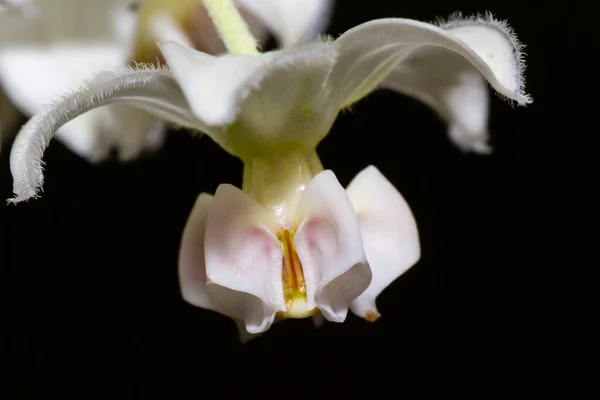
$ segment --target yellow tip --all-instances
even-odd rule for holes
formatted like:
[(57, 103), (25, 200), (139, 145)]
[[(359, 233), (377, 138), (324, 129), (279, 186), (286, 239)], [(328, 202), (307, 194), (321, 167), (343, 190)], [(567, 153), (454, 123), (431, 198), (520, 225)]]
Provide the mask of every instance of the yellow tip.
[(376, 312), (370, 311), (368, 312), (367, 312), (365, 317), (366, 321), (371, 322), (371, 323), (376, 321), (380, 318), (380, 314)]
[(319, 309), (315, 308), (309, 310), (307, 303), (306, 298), (299, 297), (292, 300), (288, 304), (288, 308), (284, 315), (287, 318), (300, 319), (307, 318), (317, 313)]

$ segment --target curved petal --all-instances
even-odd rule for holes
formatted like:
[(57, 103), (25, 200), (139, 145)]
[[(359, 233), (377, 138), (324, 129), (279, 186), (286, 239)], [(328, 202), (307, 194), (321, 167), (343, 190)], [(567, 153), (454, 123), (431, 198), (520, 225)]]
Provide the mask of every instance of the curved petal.
[(489, 109), (489, 91), (485, 81), (477, 69), (472, 66), (468, 61), (457, 53), (453, 53), (441, 48), (425, 48), (414, 52), (394, 69), (381, 84), (382, 88), (391, 89), (418, 99), (432, 108), (449, 124), (448, 133), (451, 140), (462, 150), (486, 154), (491, 152), (491, 148), (488, 143), (489, 135), (487, 128)]
[[(433, 108), (449, 125), (449, 136), (458, 147), (465, 151), (471, 151), (484, 154), (491, 152), (487, 127), (489, 107), (489, 95), (486, 83), (477, 68), (468, 60), (458, 53), (454, 53), (440, 47), (429, 47), (415, 51), (396, 67), (380, 85), (384, 88), (388, 88), (416, 98)], [(495, 19), (491, 14), (466, 19), (457, 14), (449, 21), (441, 24), (441, 28), (467, 42), (482, 48), (484, 39), (491, 42), (484, 44), (490, 48), (508, 47), (505, 53), (490, 53), (485, 55), (493, 64), (497, 56), (508, 56), (513, 60), (503, 60), (499, 63), (513, 63), (515, 86), (520, 86), (519, 92), (524, 93), (524, 81), (522, 77), (524, 66), (522, 47), (514, 33), (506, 24)]]
[(364, 252), (357, 216), (345, 191), (331, 171), (327, 170), (316, 175), (307, 187), (298, 207), (297, 216), (304, 216), (294, 236), (294, 244), (301, 262), (306, 285), (308, 309), (318, 307), (326, 320), (342, 323), (346, 318), (349, 306), (371, 283), (371, 271)]
[(202, 308), (219, 312), (213, 303), (208, 292), (207, 287), (205, 256), (205, 237), (207, 220), (211, 205), (215, 197), (206, 193), (203, 193), (198, 196), (184, 229), (179, 252), (179, 279), (181, 292), (184, 300), (193, 305)]
[(244, 322), (231, 315), (227, 315), (225, 310), (221, 309), (213, 303), (207, 287), (207, 282), (205, 256), (205, 235), (208, 216), (214, 197), (206, 193), (202, 193), (198, 197), (183, 232), (179, 255), (179, 279), (182, 296), (185, 301), (197, 307), (217, 312), (234, 319), (239, 332), (240, 342), (245, 343), (261, 334), (252, 334), (247, 331)]
[(43, 153), (58, 128), (67, 122), (88, 111), (102, 106), (122, 102), (142, 108), (161, 118), (188, 127), (205, 130), (205, 126), (192, 115), (177, 83), (167, 70), (150, 68), (135, 70), (126, 70), (119, 73), (106, 73), (83, 85), (78, 91), (65, 96), (51, 107), (37, 114), (25, 124), (17, 136), (11, 151), (10, 164), (13, 180), (13, 190), (16, 197), (9, 202), (18, 202), (37, 196), (37, 192), (43, 183), (42, 162)]
[[(113, 68), (121, 63), (125, 54), (123, 49), (113, 45), (87, 43), (87, 44), (68, 44), (17, 46), (0, 50), (0, 76), (8, 96), (25, 115), (31, 116), (44, 110), (44, 105), (49, 103), (61, 93), (75, 89), (96, 70), (106, 68)], [(106, 109), (94, 110), (67, 123), (58, 129), (56, 137), (76, 154), (94, 163), (109, 155), (111, 144), (106, 136), (107, 132), (100, 127), (110, 116)], [(41, 65), (45, 73), (38, 73)]]
[[(351, 29), (338, 38), (334, 43), (339, 52), (339, 58), (331, 77), (331, 84), (339, 88), (338, 98), (344, 106), (348, 106), (368, 94), (388, 76), (391, 71), (419, 54), (424, 48), (431, 47), (444, 49), (450, 54), (459, 54), (481, 73), (496, 91), (522, 105), (529, 103), (533, 100), (524, 91), (524, 80), (521, 48), (511, 31), (501, 24), (483, 23), (472, 23), (450, 31), (431, 24), (405, 19), (381, 19), (368, 22)], [(446, 68), (444, 59), (438, 58), (436, 62), (439, 68), (436, 72), (442, 71)], [(444, 80), (457, 79), (460, 77), (453, 75)], [(440, 54), (433, 51), (433, 55)], [(461, 73), (460, 68), (456, 72)]]
[(286, 47), (300, 43), (305, 43), (314, 39), (326, 26), (331, 16), (333, 5), (333, 0), (237, 0), (241, 5), (256, 15), (278, 39), (281, 44)]
[(221, 132), (212, 138), (227, 151), (242, 158), (249, 153), (253, 158), (258, 153), (275, 149), (281, 151), (284, 146), (315, 146), (328, 131), (339, 110), (335, 105), (330, 105), (325, 94), (329, 88), (326, 84), (328, 75), (335, 58), (333, 48), (326, 43), (318, 42), (304, 47), (267, 53), (256, 56), (230, 54), (219, 57), (211, 56), (168, 41), (160, 46), (168, 65), (179, 82), (194, 114), (210, 126), (223, 128)]
[(237, 319), (235, 319), (236, 326), (238, 331), (238, 337), (241, 343), (244, 344), (248, 343), (248, 342), (261, 336), (262, 333), (250, 333), (246, 330), (246, 326), (244, 322)]
[(254, 200), (233, 185), (223, 184), (217, 188), (214, 202), (208, 215), (205, 242), (206, 271), (209, 291), (213, 304), (226, 315), (230, 315), (244, 322), (248, 333), (258, 333), (266, 331), (272, 325), (276, 313), (286, 309), (283, 295), (282, 268), (283, 255), (280, 242), (273, 232), (276, 228), (276, 223), (268, 212)]
[[(0, 50), (0, 77), (6, 90), (7, 95), (25, 115), (30, 116), (42, 111), (44, 105), (50, 103), (59, 94), (69, 90), (74, 90), (97, 69), (110, 68), (123, 63), (124, 50), (113, 45), (87, 43), (87, 44), (67, 44), (16, 46)], [(106, 110), (95, 110), (65, 124), (57, 132), (57, 138), (78, 155), (94, 162), (104, 159), (110, 152), (111, 144), (105, 136), (106, 132), (101, 129), (102, 121), (111, 117)], [(40, 66), (43, 66), (44, 73), (39, 73)]]
[(350, 199), (358, 216), (365, 252), (373, 274), (373, 279), (368, 289), (352, 302), (351, 310), (357, 315), (372, 321), (379, 317), (375, 302), (377, 296), (390, 284), (420, 259), (420, 246), (416, 223), (408, 205), (400, 194), (394, 187), (380, 172), (376, 167), (369, 166), (358, 174), (348, 186), (347, 192)]
[(111, 106), (91, 111), (105, 111), (109, 114), (102, 121), (102, 130), (110, 147), (116, 148), (119, 159), (124, 162), (133, 160), (146, 150), (153, 151), (159, 148), (164, 141), (165, 131), (165, 124), (153, 115), (143, 110), (132, 106), (124, 105)]
[(95, 109), (70, 121), (57, 130), (55, 137), (74, 153), (93, 163), (98, 162), (106, 158), (110, 155), (111, 147), (111, 143), (106, 131), (102, 127), (108, 119), (112, 118), (110, 111), (106, 108)]

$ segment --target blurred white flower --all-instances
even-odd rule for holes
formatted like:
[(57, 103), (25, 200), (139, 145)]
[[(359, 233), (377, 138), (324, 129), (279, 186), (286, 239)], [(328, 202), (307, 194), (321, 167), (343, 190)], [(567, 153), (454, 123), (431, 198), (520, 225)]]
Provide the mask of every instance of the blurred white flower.
[[(46, 104), (59, 101), (62, 93), (77, 90), (84, 80), (93, 79), (95, 73), (116, 67), (124, 67), (135, 62), (156, 63), (161, 54), (155, 42), (169, 40), (194, 47), (211, 54), (221, 53), (226, 50), (199, 0), (47, 0), (32, 2), (21, 0), (3, 0), (11, 11), (0, 15), (0, 87), (19, 111), (28, 116), (41, 112)], [(91, 161), (103, 160), (114, 147), (122, 161), (133, 159), (145, 149), (156, 149), (163, 141), (165, 125), (158, 118), (136, 108), (123, 105), (118, 107), (112, 106), (92, 111), (74, 119), (60, 128), (56, 136), (73, 151)], [(254, 33), (265, 42), (268, 37), (268, 28), (282, 44), (286, 45), (313, 38), (325, 25), (331, 0), (286, 0), (240, 0)], [(14, 108), (2, 103), (0, 135), (14, 129), (10, 124), (16, 114)], [(309, 8), (297, 6), (302, 3), (310, 4)]]

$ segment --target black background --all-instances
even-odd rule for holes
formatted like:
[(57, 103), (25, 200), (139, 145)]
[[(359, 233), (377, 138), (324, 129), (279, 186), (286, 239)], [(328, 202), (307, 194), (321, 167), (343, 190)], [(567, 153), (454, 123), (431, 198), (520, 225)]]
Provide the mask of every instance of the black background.
[[(527, 91), (535, 97), (532, 106), (515, 108), (492, 95), (490, 125), (494, 152), (491, 156), (465, 155), (448, 141), (445, 124), (425, 105), (393, 92), (377, 91), (340, 117), (318, 150), (325, 167), (333, 170), (343, 185), (368, 164), (375, 164), (402, 193), (414, 212), (420, 231), (423, 258), (377, 299), (382, 318), (372, 325), (350, 314), (345, 324), (328, 323), (316, 331), (309, 320), (292, 320), (274, 325), (267, 334), (245, 345), (239, 344), (234, 324), (225, 317), (190, 306), (180, 298), (177, 276), (177, 257), (181, 232), (198, 193), (213, 192), (220, 183), (241, 184), (241, 164), (206, 138), (199, 139), (180, 131), (170, 133), (162, 151), (124, 165), (112, 160), (93, 167), (54, 141), (46, 153), (46, 181), (42, 198), (19, 206), (0, 206), (1, 362), (11, 374), (2, 376), (19, 387), (10, 398), (77, 394), (78, 398), (207, 397), (230, 395), (285, 398), (296, 395), (305, 398), (335, 397), (464, 398), (470, 391), (485, 399), (510, 385), (534, 382), (541, 363), (552, 362), (557, 352), (553, 326), (547, 324), (548, 308), (556, 319), (560, 314), (559, 298), (567, 285), (549, 283), (571, 265), (561, 260), (568, 241), (581, 232), (561, 228), (563, 222), (587, 207), (581, 199), (576, 209), (566, 207), (567, 198), (578, 198), (595, 163), (588, 152), (597, 141), (596, 125), (590, 122), (599, 109), (591, 77), (597, 68), (589, 61), (598, 48), (598, 30), (585, 8), (575, 1), (561, 3), (561, 8), (508, 1), (369, 1), (339, 0), (328, 34), (336, 36), (357, 24), (378, 17), (402, 17), (428, 21), (459, 11), (468, 14), (490, 10), (500, 19), (507, 19), (527, 48)], [(0, 155), (0, 198), (12, 197), (7, 151)], [(543, 379), (540, 388), (555, 384)]]

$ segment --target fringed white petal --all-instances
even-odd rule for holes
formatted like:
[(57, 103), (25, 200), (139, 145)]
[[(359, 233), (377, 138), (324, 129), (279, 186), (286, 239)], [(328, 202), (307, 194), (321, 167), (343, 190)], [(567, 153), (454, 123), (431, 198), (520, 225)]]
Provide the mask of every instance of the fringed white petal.
[[(73, 44), (14, 46), (0, 51), (0, 77), (5, 83), (7, 94), (23, 113), (29, 116), (44, 111), (44, 105), (52, 102), (61, 93), (77, 89), (84, 80), (93, 76), (93, 71), (113, 68), (124, 60), (125, 50), (115, 45), (87, 43)], [(147, 117), (135, 122), (129, 122), (130, 115), (124, 115), (116, 121), (113, 117), (121, 110), (97, 109), (66, 123), (58, 129), (56, 137), (75, 153), (91, 162), (100, 161), (109, 155), (111, 149), (114, 145), (123, 153), (119, 139), (113, 140), (115, 133), (112, 129), (107, 129), (108, 125), (128, 127), (127, 138), (141, 137), (142, 144), (149, 131), (143, 128)], [(128, 148), (126, 153), (133, 153), (136, 151)], [(39, 73), (42, 65), (44, 73)]]
[[(521, 48), (515, 46), (513, 38), (509, 33), (489, 24), (473, 25), (452, 29), (452, 32), (431, 24), (407, 19), (380, 19), (365, 23), (351, 29), (338, 38), (334, 43), (339, 52), (339, 58), (331, 77), (332, 83), (341, 85), (340, 94), (344, 105), (349, 105), (365, 96), (386, 78), (388, 74), (402, 62), (410, 59), (411, 54), (426, 47), (439, 47), (461, 55), (475, 67), (499, 93), (521, 104), (528, 104), (532, 100), (524, 91)], [(440, 63), (440, 71), (445, 67)]]
[[(56, 132), (55, 137), (71, 151), (90, 162), (94, 163), (99, 162), (107, 158), (110, 154), (112, 146), (108, 133), (102, 126), (107, 123), (112, 116), (109, 107), (92, 110), (70, 121), (61, 127)], [(114, 121), (116, 125), (119, 121)]]
[(344, 322), (350, 305), (371, 283), (371, 271), (364, 252), (357, 216), (346, 193), (332, 172), (327, 170), (316, 175), (307, 187), (298, 207), (297, 216), (304, 216), (294, 236), (294, 244), (301, 262), (306, 285), (308, 310), (318, 306), (325, 319), (336, 322)]
[(277, 227), (276, 222), (266, 209), (236, 187), (226, 184), (218, 186), (208, 217), (204, 242), (205, 252), (207, 287), (212, 302), (219, 311), (226, 315), (231, 316), (244, 322), (247, 331), (254, 334), (266, 331), (272, 325), (276, 313), (286, 310), (283, 294), (282, 267), (283, 254), (281, 245), (274, 233)]
[[(480, 72), (472, 62), (459, 53), (451, 51), (444, 47), (426, 47), (414, 51), (395, 68), (382, 83), (382, 87), (392, 89), (420, 100), (434, 109), (449, 125), (448, 130), (449, 136), (458, 147), (465, 151), (470, 151), (487, 154), (492, 150), (488, 143), (489, 135), (487, 128), (489, 107), (489, 95), (487, 85)], [(516, 100), (523, 104), (531, 101), (530, 97), (525, 95), (524, 78), (524, 60), (523, 47), (510, 27), (504, 22), (496, 20), (491, 14), (469, 18), (463, 18), (457, 13), (448, 22), (440, 22), (441, 28), (467, 43), (490, 67), (500, 81), (517, 95)]]
[(381, 84), (415, 97), (431, 106), (450, 122), (450, 135), (456, 143), (466, 150), (487, 153), (487, 96), (481, 76), (486, 79), (498, 93), (525, 106), (533, 100), (524, 91), (524, 68), (522, 48), (507, 25), (488, 17), (484, 19), (470, 19), (446, 24), (441, 28), (431, 24), (405, 19), (384, 19), (371, 21), (351, 29), (338, 38), (334, 44), (339, 53), (338, 62), (330, 77), (330, 84), (338, 88), (338, 101), (345, 107), (361, 99)]
[(485, 60), (501, 84), (511, 92), (507, 93), (497, 89), (499, 94), (506, 96), (511, 100), (515, 100), (521, 105), (531, 103), (533, 99), (525, 92), (525, 70), (526, 66), (524, 49), (525, 45), (519, 41), (513, 29), (508, 25), (507, 21), (498, 20), (490, 13), (468, 17), (464, 17), (459, 13), (455, 13), (446, 21), (439, 21), (440, 27), (468, 44), (479, 57)]
[[(23, 114), (30, 116), (42, 111), (44, 105), (49, 103), (61, 93), (75, 89), (97, 69), (110, 68), (122, 63), (124, 51), (116, 46), (108, 44), (73, 44), (61, 43), (63, 44), (43, 45), (15, 46), (0, 50), (0, 78), (4, 83), (7, 95)], [(106, 131), (101, 128), (103, 121), (110, 117), (107, 110), (95, 110), (67, 123), (58, 130), (57, 138), (78, 155), (94, 162), (105, 158), (110, 152), (111, 144), (106, 135)], [(40, 68), (45, 72), (40, 74)]]
[(9, 202), (19, 202), (36, 196), (43, 183), (42, 162), (43, 153), (58, 128), (69, 121), (86, 112), (99, 107), (120, 102), (139, 107), (151, 112), (158, 117), (181, 125), (206, 131), (205, 126), (192, 115), (176, 81), (167, 70), (149, 68), (102, 74), (92, 81), (84, 84), (78, 91), (66, 96), (28, 121), (17, 135), (10, 155), (10, 165), (13, 178), (13, 190), (16, 197)]
[(278, 39), (282, 46), (287, 47), (300, 43), (305, 43), (311, 41), (320, 33), (324, 30), (331, 16), (334, 0), (238, 0), (239, 3), (257, 16)]
[(416, 223), (408, 205), (401, 195), (376, 167), (370, 166), (359, 173), (348, 186), (347, 191), (349, 197), (358, 216), (366, 256), (372, 271), (373, 278), (367, 290), (352, 302), (351, 310), (357, 315), (374, 321), (379, 315), (375, 302), (378, 295), (389, 285), (420, 259), (420, 246)]

